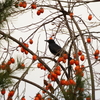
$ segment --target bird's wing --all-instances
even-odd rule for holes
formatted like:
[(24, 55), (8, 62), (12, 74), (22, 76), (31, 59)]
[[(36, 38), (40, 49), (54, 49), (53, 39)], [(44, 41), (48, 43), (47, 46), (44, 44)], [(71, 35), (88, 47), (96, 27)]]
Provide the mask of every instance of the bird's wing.
[(61, 52), (61, 47), (55, 43), (51, 43), (53, 44), (49, 44), (49, 48), (52, 54), (53, 53), (55, 55), (59, 55), (60, 50)]

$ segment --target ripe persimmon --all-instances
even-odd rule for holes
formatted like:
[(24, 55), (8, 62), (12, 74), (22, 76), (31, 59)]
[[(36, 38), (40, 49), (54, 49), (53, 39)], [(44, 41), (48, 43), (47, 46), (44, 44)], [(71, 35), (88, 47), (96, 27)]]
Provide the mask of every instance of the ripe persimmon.
[(55, 81), (56, 78), (52, 77), (51, 76), (51, 81)]
[(39, 10), (37, 10), (37, 15), (40, 15), (41, 13), (41, 11)]
[(65, 85), (70, 85), (70, 84), (69, 80), (65, 80)]
[(50, 79), (51, 77), (50, 73), (49, 75), (48, 73), (47, 78)]
[(24, 95), (21, 99), (22, 100), (26, 100)]
[(36, 96), (37, 97), (40, 99), (42, 98), (42, 95), (39, 93), (37, 93)]
[(25, 52), (25, 50), (22, 46), (20, 50), (22, 53)]
[(26, 1), (23, 1), (22, 3), (22, 7), (25, 8), (26, 8), (27, 4)]
[(71, 18), (72, 18), (74, 14), (72, 13), (74, 12), (70, 12), (69, 15)]
[(69, 63), (72, 65), (76, 62), (75, 61), (74, 59), (71, 59)]
[(39, 68), (41, 68), (42, 64), (43, 63), (38, 63), (37, 66)]
[(59, 70), (54, 70), (54, 73), (58, 75), (61, 75), (61, 71)]
[(81, 55), (80, 58), (81, 61), (84, 61), (85, 57), (84, 55)]
[(46, 67), (42, 65), (40, 68), (44, 70), (46, 70)]
[(77, 60), (75, 60), (75, 65), (79, 65), (79, 61)]
[(4, 95), (6, 92), (4, 88), (1, 90), (1, 94)]
[(88, 16), (88, 20), (91, 20), (92, 19), (92, 15), (90, 13)]
[(21, 7), (23, 7), (23, 2), (20, 2), (19, 5)]
[(45, 9), (41, 8), (39, 9), (41, 13), (44, 13), (44, 10)]
[(27, 56), (28, 52), (28, 51), (26, 50), (24, 51)]
[(56, 69), (57, 70), (61, 70), (61, 67), (60, 66), (56, 66), (55, 70)]
[(64, 59), (68, 59), (68, 55), (67, 54), (63, 54), (62, 56)]
[(10, 65), (12, 62), (9, 60), (8, 59), (7, 65)]
[(30, 44), (33, 44), (33, 40), (31, 38), (29, 41)]
[(36, 9), (37, 7), (36, 3), (32, 3), (31, 6), (32, 9)]
[(0, 66), (2, 70), (5, 70), (6, 68), (6, 64), (4, 63)]
[(97, 55), (93, 57), (96, 59), (98, 59), (100, 57)]
[(82, 56), (82, 51), (80, 49), (78, 52), (79, 57), (81, 54)]
[(64, 58), (63, 57), (59, 57), (57, 61), (60, 62), (64, 60)]
[(36, 100), (40, 100), (37, 96), (33, 99)]
[(87, 39), (87, 43), (90, 43), (91, 42), (91, 38), (89, 36)]
[(10, 59), (11, 63), (15, 63), (15, 60), (12, 56)]
[(98, 49), (96, 50), (95, 51), (94, 55), (98, 55), (99, 54), (99, 50)]
[(25, 47), (26, 46), (28, 49), (29, 45), (30, 44), (25, 43), (23, 43)]
[(89, 97), (87, 97), (86, 100), (91, 100), (91, 98)]
[(76, 71), (80, 69), (80, 66), (76, 66), (75, 68), (75, 72)]
[(73, 79), (69, 79), (70, 86), (71, 85), (75, 85), (76, 83)]
[(60, 80), (60, 84), (62, 85), (66, 85), (66, 83), (65, 79), (61, 79), (63, 80)]
[(62, 59), (64, 60), (61, 62), (66, 63), (66, 59)]
[(33, 60), (37, 60), (37, 55), (33, 55), (32, 58)]
[(57, 78), (57, 74), (56, 74), (52, 71), (51, 73), (50, 71), (51, 77), (56, 78)]
[(22, 70), (23, 69), (25, 68), (25, 64), (23, 62), (21, 65)]

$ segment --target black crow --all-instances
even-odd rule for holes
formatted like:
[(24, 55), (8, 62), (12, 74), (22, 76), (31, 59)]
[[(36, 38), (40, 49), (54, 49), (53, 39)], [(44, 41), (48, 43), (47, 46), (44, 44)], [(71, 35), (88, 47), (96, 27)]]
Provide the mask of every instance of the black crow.
[(57, 56), (61, 56), (59, 55), (66, 53), (64, 54), (69, 54), (64, 50), (58, 45), (57, 45), (53, 39), (48, 39), (50, 40), (44, 40), (49, 43), (49, 49), (51, 53)]
[(68, 72), (70, 78), (70, 76), (71, 66), (69, 62), (70, 62), (71, 58), (72, 59), (66, 51), (57, 44), (55, 42), (53, 39), (48, 39), (50, 40), (44, 40), (49, 43), (49, 49), (51, 53), (57, 56), (62, 56), (62, 54), (67, 54), (68, 56)]

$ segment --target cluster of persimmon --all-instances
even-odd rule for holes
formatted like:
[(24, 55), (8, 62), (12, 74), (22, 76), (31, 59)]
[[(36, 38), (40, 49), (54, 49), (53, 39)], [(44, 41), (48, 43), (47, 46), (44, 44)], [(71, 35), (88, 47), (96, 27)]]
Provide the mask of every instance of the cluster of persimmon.
[(9, 65), (13, 63), (15, 63), (15, 59), (12, 57), (8, 60), (7, 64)]
[(47, 77), (49, 77), (47, 78), (52, 80), (50, 81), (55, 81), (58, 77), (59, 76), (61, 75), (61, 70), (60, 66), (56, 66), (53, 71), (50, 72)]
[(83, 69), (84, 69), (84, 65), (81, 65), (81, 68), (78, 64), (75, 68), (75, 75), (77, 75), (83, 77), (84, 76)]
[[(27, 7), (27, 2), (25, 1), (19, 1), (21, 2), (16, 2), (15, 5), (15, 7), (19, 7), (17, 6), (25, 8)], [(41, 8), (37, 10), (37, 15), (41, 15), (39, 14), (44, 13), (44, 9), (42, 8)], [(34, 1), (31, 5), (31, 9), (36, 9), (37, 7), (37, 5)]]
[(63, 79), (61, 79), (60, 82), (61, 85), (76, 85), (76, 82), (72, 79), (67, 80)]
[[(47, 85), (43, 88), (46, 90), (50, 90), (52, 94), (53, 92), (54, 94), (54, 89), (51, 83), (44, 84)], [(42, 91), (42, 93), (47, 93), (44, 91)]]
[[(21, 52), (27, 54), (28, 54), (28, 51), (23, 48), (23, 47), (19, 45), (20, 49)], [(21, 43), (27, 48), (30, 46), (26, 43)]]
[(70, 61), (70, 65), (75, 65), (73, 64), (78, 65), (79, 65), (79, 60), (71, 59)]
[(94, 58), (97, 59), (98, 59), (99, 56), (98, 56), (100, 52), (99, 52), (98, 48), (97, 50), (95, 50), (94, 54)]
[[(8, 93), (8, 97), (7, 100), (12, 100), (13, 94), (14, 96), (14, 91), (12, 90)], [(4, 87), (1, 91), (1, 94), (4, 95), (5, 95), (6, 91)], [(24, 95), (21, 99), (22, 100), (26, 100)]]
[(27, 5), (26, 1), (22, 1), (21, 3), (20, 1), (18, 6), (25, 8), (27, 7)]
[(7, 100), (12, 100), (12, 98), (15, 92), (16, 91), (12, 90), (8, 93), (8, 97)]
[[(23, 43), (25, 42), (21, 43), (27, 48), (30, 46), (28, 45), (30, 44), (33, 44), (33, 40), (31, 39), (30, 38), (29, 43), (29, 44), (28, 43)], [(23, 53), (28, 54), (28, 51), (23, 48), (23, 47), (19, 45), (18, 47), (22, 48), (19, 50)]]
[(5, 70), (10, 68), (11, 67), (7, 67), (10, 65), (16, 62), (15, 61), (15, 60), (12, 56), (6, 63), (4, 62), (0, 65), (0, 69)]
[(41, 97), (43, 96), (39, 93), (37, 93), (34, 99), (35, 100), (45, 100)]
[(39, 14), (44, 13), (44, 9), (43, 8), (39, 8), (41, 9), (37, 10), (37, 15), (41, 15)]
[[(77, 54), (78, 54), (78, 57), (80, 57), (80, 60), (83, 61), (85, 60), (85, 55), (81, 53), (83, 52), (80, 50), (79, 50)], [(71, 59), (73, 60), (69, 62), (74, 62), (72, 64), (70, 63), (72, 66), (75, 62), (75, 65), (80, 65), (76, 63), (79, 61), (77, 60)], [(73, 57), (76, 58), (76, 54), (73, 54)]]
[(66, 63), (66, 59), (68, 59), (68, 55), (67, 54), (63, 54), (62, 56), (58, 58), (58, 62), (61, 62)]
[(38, 63), (37, 66), (39, 68), (42, 70), (46, 70), (46, 68), (42, 63)]

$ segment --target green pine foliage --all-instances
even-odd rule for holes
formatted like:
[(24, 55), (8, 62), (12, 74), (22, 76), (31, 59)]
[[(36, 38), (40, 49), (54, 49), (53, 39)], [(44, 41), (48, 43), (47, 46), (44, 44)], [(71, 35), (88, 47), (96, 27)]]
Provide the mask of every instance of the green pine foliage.
[(13, 13), (11, 12), (15, 10), (14, 1), (15, 0), (5, 0), (4, 2), (0, 2), (0, 27), (5, 25), (3, 25), (4, 23), (2, 22), (7, 21), (7, 17), (8, 17)]
[(0, 88), (2, 89), (3, 88), (7, 88), (12, 85), (13, 82), (11, 78), (10, 77), (10, 73), (7, 71), (4, 71), (0, 72)]

